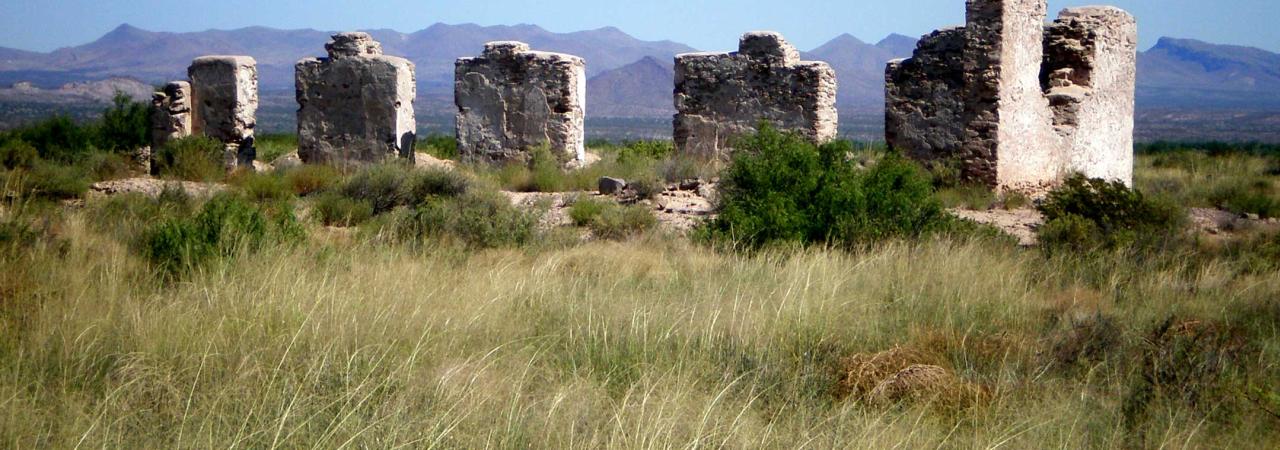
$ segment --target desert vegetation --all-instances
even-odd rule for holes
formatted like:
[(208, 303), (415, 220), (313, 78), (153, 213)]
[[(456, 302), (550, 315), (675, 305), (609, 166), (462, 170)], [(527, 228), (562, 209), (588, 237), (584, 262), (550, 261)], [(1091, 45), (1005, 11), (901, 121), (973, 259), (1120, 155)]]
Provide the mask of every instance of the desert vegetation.
[[(750, 137), (723, 173), (673, 155), (668, 143), (592, 144), (602, 161), (574, 173), (531, 164), (494, 168), (422, 169), (391, 163), (347, 171), (317, 166), (211, 176), (223, 190), (199, 196), (171, 186), (157, 195), (85, 195), (93, 181), (124, 176), (89, 164), (98, 155), (125, 155), (97, 132), (57, 151), (33, 131), (52, 123), (4, 134), (4, 191), (0, 223), (0, 437), (4, 447), (285, 447), (562, 448), (711, 447), (756, 448), (906, 447), (1273, 448), (1280, 434), (1280, 235), (1265, 222), (1209, 238), (1186, 224), (1187, 207), (1208, 207), (1273, 218), (1263, 205), (1276, 201), (1276, 153), (1269, 148), (1141, 148), (1135, 189), (1077, 177), (1037, 203), (941, 182), (939, 170), (916, 166), (880, 148), (839, 143), (819, 147), (768, 129)], [(630, 206), (588, 192), (603, 174), (639, 181), (642, 190), (690, 178), (720, 178), (720, 215), (687, 236), (663, 230), (641, 192)], [(961, 187), (977, 207), (1038, 208), (1046, 218), (1039, 247), (1021, 247), (991, 229), (946, 214)], [(522, 190), (570, 191), (567, 228), (541, 224), (546, 205), (515, 207), (507, 195)], [(210, 180), (180, 173), (200, 158), (177, 158), (163, 177)], [(436, 136), (419, 147), (448, 160), (449, 141)], [(199, 156), (199, 142), (184, 143), (168, 151)]]

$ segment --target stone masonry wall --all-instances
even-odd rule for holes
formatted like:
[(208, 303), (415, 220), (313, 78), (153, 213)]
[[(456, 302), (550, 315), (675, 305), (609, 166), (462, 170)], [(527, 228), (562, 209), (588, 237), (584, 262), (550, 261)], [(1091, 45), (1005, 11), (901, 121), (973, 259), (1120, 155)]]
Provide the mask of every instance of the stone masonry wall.
[(455, 75), (456, 130), (460, 156), (463, 161), (493, 163), (528, 162), (531, 149), (546, 145), (559, 162), (566, 165), (585, 160), (585, 139), (584, 134), (586, 81), (585, 60), (576, 56), (554, 53), (531, 51), (527, 44), (518, 42), (492, 42), (485, 45), (484, 53), (478, 57), (457, 59)]
[(924, 161), (944, 160), (958, 164), (965, 178), (1003, 189), (1038, 192), (1056, 183), (1067, 173), (1080, 172), (1088, 176), (1132, 182), (1133, 77), (1136, 59), (1136, 26), (1132, 16), (1117, 8), (1095, 7), (1064, 10), (1055, 24), (1046, 26), (1046, 0), (967, 0), (967, 26), (937, 32), (922, 39), (911, 59), (890, 62), (886, 69), (886, 138), (889, 145)]
[(383, 55), (381, 45), (366, 33), (350, 32), (334, 35), (326, 47), (329, 57), (303, 59), (295, 65), (296, 97), (299, 104), (298, 121), (299, 157), (305, 162), (343, 165), (373, 163), (395, 158), (413, 159), (416, 140), (416, 123), (413, 103), (416, 96), (415, 66), (406, 59)]
[(245, 56), (205, 56), (194, 60), (188, 71), (191, 89), (192, 111), (191, 134), (207, 136), (222, 142), (226, 145), (225, 164), (229, 170), (238, 167), (252, 168), (256, 155), (254, 140), (258, 103), (258, 76), (255, 59)]
[(835, 73), (827, 63), (800, 61), (799, 52), (779, 34), (770, 32), (751, 32), (741, 38), (738, 53), (695, 53), (678, 55), (675, 60), (675, 88), (674, 99), (677, 112), (674, 118), (674, 140), (679, 153), (707, 158), (727, 158), (732, 140), (738, 136), (754, 131), (761, 121), (767, 121), (782, 130), (797, 132), (818, 143), (834, 140), (837, 130), (837, 113), (835, 103), (837, 84)]

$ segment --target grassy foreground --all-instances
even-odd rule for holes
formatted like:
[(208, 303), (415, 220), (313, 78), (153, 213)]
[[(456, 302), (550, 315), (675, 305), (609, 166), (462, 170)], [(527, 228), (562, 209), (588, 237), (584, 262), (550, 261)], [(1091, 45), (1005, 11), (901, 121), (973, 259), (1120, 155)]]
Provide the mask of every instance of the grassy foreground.
[[(892, 447), (1029, 448), (1273, 448), (1280, 439), (1280, 418), (1269, 413), (1280, 378), (1280, 273), (1256, 271), (1223, 259), (1049, 256), (982, 239), (886, 243), (864, 251), (774, 250), (753, 254), (725, 253), (657, 234), (620, 243), (598, 242), (565, 248), (469, 251), (439, 243), (421, 247), (383, 244), (311, 226), (304, 243), (270, 246), (251, 256), (221, 260), (176, 283), (166, 283), (113, 232), (95, 224), (89, 211), (73, 211), (55, 222), (57, 239), (5, 254), (0, 278), (0, 446), (16, 448), (400, 448), (888, 448)], [(878, 404), (848, 392), (866, 381), (848, 373), (850, 358), (895, 349), (916, 362), (941, 365), (957, 376), (955, 393)]]

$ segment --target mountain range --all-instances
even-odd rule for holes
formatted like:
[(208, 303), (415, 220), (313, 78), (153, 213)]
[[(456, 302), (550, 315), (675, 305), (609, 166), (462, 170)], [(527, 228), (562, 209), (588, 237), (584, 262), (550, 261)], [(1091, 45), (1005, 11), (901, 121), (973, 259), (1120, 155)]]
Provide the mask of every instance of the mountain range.
[[(696, 49), (672, 41), (643, 41), (612, 27), (569, 33), (555, 33), (534, 25), (492, 26), (435, 24), (423, 30), (407, 34), (391, 30), (367, 30), (383, 44), (386, 53), (405, 57), (417, 64), (420, 115), (446, 115), (451, 113), (454, 59), (478, 54), (486, 41), (518, 40), (530, 43), (535, 49), (576, 54), (588, 60), (588, 114), (594, 117), (659, 117), (672, 115), (672, 63), (674, 55)], [(209, 54), (246, 54), (258, 59), (262, 90), (287, 103), (293, 87), (293, 65), (301, 57), (320, 56), (331, 32), (312, 30), (280, 30), (263, 27), (183, 33), (152, 32), (124, 24), (91, 43), (42, 53), (0, 47), (0, 87), (22, 82), (22, 89), (0, 89), (0, 101), (8, 100), (6, 93), (22, 93), (26, 102), (33, 93), (52, 92), (67, 84), (107, 80), (118, 85), (125, 76), (149, 85), (185, 77), (185, 68), (194, 57)], [(1249, 47), (1213, 44), (1194, 40), (1163, 38), (1152, 48), (1139, 54), (1139, 108), (1207, 108), (1280, 109), (1280, 54)], [(895, 33), (872, 45), (846, 33), (801, 55), (806, 59), (828, 61), (837, 72), (840, 86), (838, 101), (842, 112), (874, 114), (883, 108), (883, 66), (890, 59), (910, 56), (917, 39)]]

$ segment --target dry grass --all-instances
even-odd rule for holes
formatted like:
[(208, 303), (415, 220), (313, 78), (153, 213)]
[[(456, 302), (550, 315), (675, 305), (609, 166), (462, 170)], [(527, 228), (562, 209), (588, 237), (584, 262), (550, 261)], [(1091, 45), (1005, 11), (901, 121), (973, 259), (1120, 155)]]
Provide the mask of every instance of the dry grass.
[[(1074, 265), (985, 241), (893, 243), (860, 253), (817, 250), (729, 254), (661, 238), (620, 243), (593, 243), (561, 250), (495, 250), (471, 253), (444, 244), (414, 250), (314, 231), (306, 245), (281, 247), (211, 266), (177, 284), (161, 284), (124, 239), (90, 225), (86, 214), (73, 211), (60, 226), (65, 251), (33, 249), (7, 259), (2, 281), (23, 286), (0, 314), (0, 442), (11, 448), (125, 447), (132, 448), (237, 447), (609, 448), (1056, 447), (1148, 446), (1262, 448), (1277, 441), (1274, 419), (1246, 409), (1224, 419), (1172, 400), (1152, 403), (1138, 433), (1121, 425), (1132, 364), (1089, 362), (1082, 370), (1061, 370), (1047, 350), (1059, 329), (1046, 320), (1084, 308), (1124, 318), (1118, 356), (1170, 315), (1223, 322), (1239, 311), (1271, 307), (1280, 292), (1280, 275), (1239, 275), (1228, 265), (1121, 270), (1089, 280)], [(935, 391), (888, 404), (838, 396), (844, 378), (865, 393), (915, 364), (946, 368), (946, 385), (981, 402), (959, 401)], [(1257, 383), (1274, 382), (1279, 342), (1273, 322), (1248, 363)], [(848, 377), (847, 362), (861, 358), (875, 376)], [(892, 348), (891, 357), (870, 356)]]

